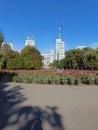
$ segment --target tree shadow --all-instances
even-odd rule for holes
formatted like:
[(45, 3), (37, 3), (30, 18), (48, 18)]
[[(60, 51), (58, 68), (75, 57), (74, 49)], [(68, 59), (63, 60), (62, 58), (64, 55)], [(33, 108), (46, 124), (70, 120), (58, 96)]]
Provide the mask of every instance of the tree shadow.
[(53, 106), (54, 107), (46, 106), (46, 110), (49, 112), (45, 112), (48, 114), (44, 117), (46, 117), (46, 119), (50, 125), (50, 127), (51, 125), (53, 129), (56, 130), (64, 130), (64, 127), (62, 121), (62, 116), (57, 112), (58, 108), (59, 107)]
[[(48, 124), (51, 128), (50, 130), (52, 129), (53, 130), (65, 130), (62, 122), (62, 117), (57, 111), (58, 108), (54, 106), (54, 107), (47, 106), (43, 109), (40, 107), (36, 106), (36, 107), (27, 106), (22, 108), (21, 108), (18, 114), (18, 121), (19, 121), (21, 117), (23, 119), (21, 120), (23, 124), (20, 125), (22, 125), (20, 129), (18, 130), (44, 130), (43, 125), (43, 124), (47, 122)], [(49, 129), (48, 127), (47, 129)]]
[[(43, 128), (43, 124), (47, 122), (49, 126), (50, 126), (52, 130), (65, 130), (62, 121), (62, 116), (59, 114), (58, 109), (56, 106), (47, 106), (43, 109), (39, 106), (21, 106), (21, 105), (27, 98), (22, 94), (20, 90), (23, 89), (21, 86), (16, 86), (11, 89), (9, 88), (11, 87), (3, 83), (1, 83), (0, 86), (0, 130), (34, 130), (47, 130)], [(32, 101), (33, 103), (33, 100)]]
[(23, 94), (22, 96), (22, 93), (19, 91), (24, 88), (20, 87), (21, 86), (16, 86), (11, 89), (9, 89), (9, 86), (3, 83), (0, 83), (0, 130), (1, 130), (7, 126), (9, 125), (9, 120), (13, 114), (14, 113), (18, 113), (18, 109), (16, 109), (20, 104), (26, 100), (26, 98)]
[(17, 73), (13, 72), (0, 72), (0, 83), (11, 82), (13, 78), (13, 77), (17, 75)]
[(28, 106), (21, 108), (18, 114), (18, 119), (19, 121), (22, 116), (24, 121), (22, 122), (24, 122), (22, 126), (19, 130), (43, 130), (42, 125), (42, 117), (41, 119), (42, 116), (42, 112), (40, 108), (39, 107), (34, 107)]

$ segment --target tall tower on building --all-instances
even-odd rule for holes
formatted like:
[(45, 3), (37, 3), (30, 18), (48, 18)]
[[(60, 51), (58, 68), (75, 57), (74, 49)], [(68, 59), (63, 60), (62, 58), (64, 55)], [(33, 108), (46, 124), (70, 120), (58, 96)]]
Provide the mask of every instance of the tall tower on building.
[(28, 36), (25, 42), (25, 46), (35, 46), (35, 40), (32, 38), (31, 38)]
[(56, 60), (60, 60), (64, 58), (65, 57), (64, 52), (65, 54), (64, 49), (64, 41), (62, 41), (60, 32), (61, 30), (61, 26), (59, 26), (58, 29), (58, 38), (56, 40)]

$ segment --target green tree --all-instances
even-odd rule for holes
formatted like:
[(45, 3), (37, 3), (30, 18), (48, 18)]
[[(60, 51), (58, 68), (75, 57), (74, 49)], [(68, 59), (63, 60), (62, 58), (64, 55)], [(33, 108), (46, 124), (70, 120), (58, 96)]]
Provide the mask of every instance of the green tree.
[(98, 48), (95, 49), (96, 54), (98, 54)]
[(23, 56), (24, 61), (24, 65), (26, 69), (40, 69), (42, 66), (42, 57), (39, 51), (34, 47), (30, 46), (26, 46), (26, 47), (22, 49), (21, 54), (22, 58)]
[(16, 58), (12, 58), (7, 61), (7, 68), (10, 69), (23, 69), (24, 67), (24, 62), (22, 58), (20, 57), (14, 57)]
[(11, 51), (10, 50), (9, 55), (7, 58), (7, 65), (6, 65), (8, 69), (23, 69), (24, 67), (24, 61), (20, 53), (16, 51)]
[(76, 52), (75, 48), (74, 50), (70, 50), (66, 52), (65, 53), (65, 57), (63, 63), (64, 63), (63, 67), (64, 65), (64, 68), (69, 69), (76, 69), (77, 67), (76, 53)]
[(1, 46), (4, 40), (3, 35), (0, 31), (0, 48), (1, 50)]
[(11, 45), (7, 43), (3, 43), (1, 47), (1, 52), (3, 55), (7, 55), (8, 52), (12, 51)]
[(3, 43), (5, 44), (2, 44), (1, 49), (1, 53), (2, 57), (1, 60), (1, 64), (0, 64), (2, 68), (7, 69), (5, 68), (12, 69), (17, 69), (24, 68), (24, 62), (22, 58), (20, 53), (17, 51), (12, 50), (11, 45), (7, 43)]
[(65, 53), (65, 58), (63, 60), (63, 68), (70, 69), (98, 69), (98, 49), (95, 49), (95, 50), (91, 48), (88, 47), (81, 50), (82, 49), (76, 49), (70, 50), (66, 52)]
[(5, 43), (3, 43), (1, 47), (1, 52), (2, 58), (1, 59), (3, 68), (5, 69), (6, 67), (7, 61), (9, 57), (10, 59), (10, 53), (12, 56), (12, 49), (10, 45), (11, 44)]
[(53, 63), (50, 63), (49, 66), (51, 69), (55, 69), (56, 70), (58, 68), (59, 62), (58, 60), (54, 60)]
[(64, 60), (62, 59), (60, 60), (54, 60), (51, 64), (50, 62), (49, 67), (52, 69), (56, 69), (54, 70), (59, 69), (63, 69), (64, 67)]
[(3, 58), (2, 54), (0, 54), (0, 69), (6, 68), (4, 67), (5, 65), (4, 60), (4, 56)]
[(87, 69), (93, 70), (94, 69), (98, 69), (98, 55), (95, 50), (91, 50), (93, 51), (89, 51), (85, 53), (85, 59), (84, 63), (85, 63)]

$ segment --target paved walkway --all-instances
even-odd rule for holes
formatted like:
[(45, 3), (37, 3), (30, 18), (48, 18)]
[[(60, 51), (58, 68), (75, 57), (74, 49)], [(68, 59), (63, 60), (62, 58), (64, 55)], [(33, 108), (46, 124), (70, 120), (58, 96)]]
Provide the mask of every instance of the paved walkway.
[(41, 85), (27, 84), (5, 83), (0, 85), (0, 130), (98, 130), (98, 86), (84, 86), (86, 87), (80, 86), (71, 86), (67, 87), (63, 86), (47, 85)]

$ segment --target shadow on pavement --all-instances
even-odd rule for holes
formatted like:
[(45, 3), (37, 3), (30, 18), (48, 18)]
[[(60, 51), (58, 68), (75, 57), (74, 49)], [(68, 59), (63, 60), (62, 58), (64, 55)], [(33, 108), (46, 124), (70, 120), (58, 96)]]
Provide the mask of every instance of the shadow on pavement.
[[(63, 126), (62, 120), (62, 116), (57, 112), (58, 108), (55, 106), (46, 106), (43, 110), (41, 107), (37, 106), (23, 106), (22, 108), (21, 104), (28, 99), (22, 94), (20, 90), (23, 89), (21, 86), (16, 86), (11, 89), (8, 88), (11, 87), (3, 83), (1, 83), (0, 86), (0, 130), (45, 130), (43, 128), (43, 124), (45, 123), (49, 123), (48, 124), (51, 128), (51, 130), (65, 130), (65, 128)], [(45, 129), (46, 130), (49, 130), (47, 129), (49, 128)]]
[(24, 97), (25, 96), (21, 94), (20, 91), (22, 88), (23, 87), (17, 86), (13, 87), (12, 89), (8, 89), (9, 86), (3, 83), (1, 83), (0, 86), (0, 130), (1, 130), (10, 124), (10, 122), (9, 124), (11, 117), (14, 115), (12, 114), (16, 114), (18, 113), (18, 109), (16, 109), (19, 105), (20, 104), (27, 99)]

